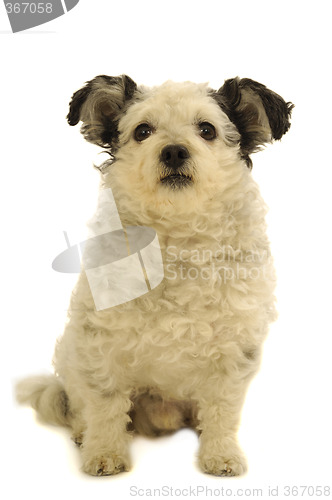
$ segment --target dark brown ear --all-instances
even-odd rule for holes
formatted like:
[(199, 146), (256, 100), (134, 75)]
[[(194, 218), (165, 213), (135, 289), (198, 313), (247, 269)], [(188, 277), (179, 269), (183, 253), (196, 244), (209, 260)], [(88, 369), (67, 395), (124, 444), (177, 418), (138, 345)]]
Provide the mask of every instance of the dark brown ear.
[(252, 163), (249, 155), (260, 150), (263, 145), (279, 139), (287, 132), (290, 126), (290, 122), (291, 112), (294, 106), (291, 102), (285, 102), (283, 98), (263, 85), (247, 78), (242, 79), (238, 78), (226, 80), (224, 84), (217, 92), (214, 96), (220, 106), (237, 128), (241, 136), (240, 145), (242, 157), (246, 160), (248, 167), (251, 169)]
[(79, 121), (83, 122), (81, 131), (86, 140), (103, 147), (111, 147), (112, 143), (117, 140), (118, 134), (118, 120), (125, 106), (133, 97), (137, 89), (137, 85), (131, 78), (126, 75), (115, 77), (100, 75), (87, 82), (85, 86), (73, 94), (70, 104), (70, 109), (66, 119), (70, 125), (76, 125)]

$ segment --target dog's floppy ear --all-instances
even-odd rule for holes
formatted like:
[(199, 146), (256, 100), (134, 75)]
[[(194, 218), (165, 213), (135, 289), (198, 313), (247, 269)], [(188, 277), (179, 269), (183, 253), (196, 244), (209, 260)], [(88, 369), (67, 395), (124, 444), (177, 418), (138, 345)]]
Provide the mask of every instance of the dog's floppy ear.
[(220, 106), (237, 128), (241, 136), (240, 147), (242, 156), (246, 161), (249, 168), (253, 167), (249, 154), (260, 150), (261, 146), (274, 140), (279, 140), (289, 130), (291, 112), (294, 106), (291, 102), (285, 102), (283, 98), (263, 85), (257, 82), (247, 78), (241, 79), (237, 77), (225, 81), (223, 86), (218, 90), (215, 96)]
[(86, 140), (103, 147), (110, 147), (118, 137), (118, 132), (117, 127), (119, 118), (125, 106), (133, 97), (137, 89), (137, 85), (131, 78), (126, 75), (115, 77), (100, 75), (87, 82), (85, 86), (73, 94), (70, 104), (70, 109), (66, 119), (70, 125), (76, 125), (79, 121), (83, 122), (81, 131)]

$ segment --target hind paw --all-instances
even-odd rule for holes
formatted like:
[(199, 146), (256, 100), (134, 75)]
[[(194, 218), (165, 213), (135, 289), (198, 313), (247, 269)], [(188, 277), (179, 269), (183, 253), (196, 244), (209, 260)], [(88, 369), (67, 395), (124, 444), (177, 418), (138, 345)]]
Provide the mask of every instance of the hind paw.
[(71, 438), (77, 446), (81, 447), (83, 443), (83, 432), (78, 433), (72, 434)]

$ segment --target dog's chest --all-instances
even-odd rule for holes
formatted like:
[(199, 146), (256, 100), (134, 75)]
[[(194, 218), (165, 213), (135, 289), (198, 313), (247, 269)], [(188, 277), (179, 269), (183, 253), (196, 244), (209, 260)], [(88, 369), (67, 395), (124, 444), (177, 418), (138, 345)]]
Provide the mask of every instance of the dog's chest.
[(103, 365), (109, 372), (111, 378), (116, 377), (118, 385), (129, 385), (134, 387), (157, 386), (176, 396), (185, 391), (187, 386), (192, 384), (197, 378), (196, 386), (200, 381), (203, 373), (218, 371), (222, 368), (226, 345), (222, 338), (218, 338), (213, 333), (211, 325), (201, 320), (196, 324), (181, 316), (174, 315), (173, 319), (161, 317), (159, 323), (155, 318), (155, 325), (147, 322), (145, 331), (131, 330), (123, 331), (121, 343), (117, 337), (116, 342), (110, 341), (105, 343)]
[[(118, 377), (118, 383), (129, 384), (136, 386), (148, 386), (155, 385), (169, 391), (176, 386), (177, 393), (182, 385), (186, 386), (189, 380), (199, 380), (202, 372), (207, 372), (213, 368), (220, 369), (227, 349), (227, 331), (221, 333), (220, 324), (227, 325), (227, 310), (222, 308), (222, 294), (199, 280), (183, 279), (179, 277), (175, 280), (168, 280), (145, 296), (117, 308), (110, 309), (107, 321), (107, 329), (100, 336), (100, 343), (93, 340), (93, 330), (89, 335), (91, 342), (88, 355), (97, 359), (97, 352), (102, 355), (100, 362), (100, 371)], [(93, 372), (98, 376), (98, 369)]]

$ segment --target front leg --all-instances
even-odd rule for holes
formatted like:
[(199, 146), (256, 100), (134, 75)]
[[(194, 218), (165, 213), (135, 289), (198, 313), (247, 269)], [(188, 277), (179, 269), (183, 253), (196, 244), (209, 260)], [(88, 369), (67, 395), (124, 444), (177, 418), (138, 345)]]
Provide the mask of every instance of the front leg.
[(242, 407), (246, 390), (247, 384), (235, 384), (228, 380), (223, 380), (223, 389), (214, 392), (210, 387), (200, 393), (205, 396), (197, 398), (199, 407), (198, 416), (199, 423), (198, 428), (201, 432), (199, 454), (198, 458), (200, 467), (204, 472), (219, 476), (235, 476), (244, 474), (247, 469), (247, 461), (237, 441), (237, 433), (239, 425)]
[(83, 436), (82, 452), (83, 466), (83, 470), (92, 475), (112, 475), (124, 471), (128, 471), (130, 467), (128, 444), (130, 439), (130, 435), (127, 431), (127, 425), (130, 420), (128, 414), (131, 404), (129, 397), (129, 393), (115, 391), (111, 393), (102, 394), (98, 394), (91, 390), (86, 399), (86, 404), (84, 412), (84, 416), (86, 424), (86, 429)]

